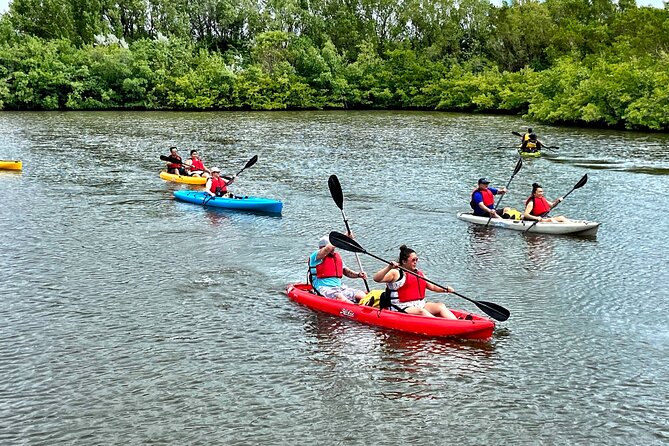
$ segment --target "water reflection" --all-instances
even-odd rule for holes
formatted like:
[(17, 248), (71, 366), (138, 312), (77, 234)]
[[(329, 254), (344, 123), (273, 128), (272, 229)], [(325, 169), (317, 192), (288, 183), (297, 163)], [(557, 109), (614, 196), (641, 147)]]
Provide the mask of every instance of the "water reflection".
[(552, 259), (554, 255), (554, 240), (553, 236), (548, 236), (539, 234), (523, 233), (523, 238), (526, 243), (526, 256), (527, 262), (523, 262), (526, 269), (531, 270), (541, 269), (544, 265), (547, 259)]

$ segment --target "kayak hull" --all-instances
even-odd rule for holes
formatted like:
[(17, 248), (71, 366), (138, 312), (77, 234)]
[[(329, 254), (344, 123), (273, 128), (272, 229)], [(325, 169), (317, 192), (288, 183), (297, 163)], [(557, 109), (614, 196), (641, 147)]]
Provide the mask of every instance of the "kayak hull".
[[(597, 234), (600, 224), (596, 222), (583, 220), (572, 220), (571, 222), (559, 223), (540, 222), (535, 224), (527, 233), (555, 234), (569, 234), (593, 236)], [(533, 221), (515, 220), (496, 218), (490, 219), (489, 226), (497, 227), (519, 231), (526, 231), (534, 223)], [(487, 225), (489, 218), (487, 217), (474, 216), (472, 213), (465, 213), (461, 212), (456, 215), (458, 219), (471, 223), (481, 225)]]
[(0, 170), (22, 170), (22, 161), (18, 160), (0, 160)]
[(390, 329), (398, 331), (432, 337), (453, 337), (465, 339), (489, 340), (492, 336), (495, 323), (487, 318), (472, 314), (470, 320), (463, 319), (471, 313), (455, 310), (451, 310), (460, 320), (450, 320), (437, 317), (430, 317), (408, 314), (345, 302), (333, 299), (328, 299), (314, 294), (310, 285), (302, 283), (287, 286), (286, 292), (290, 300), (312, 309), (366, 324)]
[(539, 157), (542, 155), (541, 151), (532, 152), (522, 151), (518, 150), (519, 155), (525, 157)]
[(216, 197), (212, 198), (209, 194), (202, 192), (183, 190), (173, 192), (175, 198), (181, 201), (209, 207), (255, 212), (272, 213), (279, 214), (282, 210), (282, 203), (281, 201), (259, 197), (231, 198)]
[(201, 177), (182, 176), (180, 175), (171, 174), (165, 171), (160, 171), (160, 178), (164, 180), (178, 183), (187, 184), (198, 185), (202, 185), (206, 184), (207, 178)]

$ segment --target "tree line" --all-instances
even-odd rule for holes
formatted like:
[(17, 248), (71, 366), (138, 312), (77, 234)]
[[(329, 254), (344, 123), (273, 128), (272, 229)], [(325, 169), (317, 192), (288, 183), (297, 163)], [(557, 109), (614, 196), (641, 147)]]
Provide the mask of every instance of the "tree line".
[(637, 6), (631, 0), (511, 0), (497, 6), (482, 0), (15, 0), (0, 20), (0, 108), (8, 110), (173, 109), (180, 110), (275, 109), (341, 109), (360, 108), (415, 109), (515, 113), (546, 122), (669, 131), (669, 10)]

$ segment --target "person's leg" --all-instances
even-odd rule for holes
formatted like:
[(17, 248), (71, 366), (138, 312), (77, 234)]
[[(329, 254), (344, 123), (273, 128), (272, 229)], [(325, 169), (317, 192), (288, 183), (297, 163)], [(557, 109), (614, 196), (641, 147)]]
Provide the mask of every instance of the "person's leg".
[(433, 315), (441, 317), (447, 319), (457, 319), (455, 315), (442, 303), (432, 302), (427, 302), (424, 308), (428, 311)]
[(431, 317), (434, 317), (431, 313), (423, 308), (413, 307), (406, 307), (405, 309), (404, 307), (404, 312), (408, 314), (419, 315)]

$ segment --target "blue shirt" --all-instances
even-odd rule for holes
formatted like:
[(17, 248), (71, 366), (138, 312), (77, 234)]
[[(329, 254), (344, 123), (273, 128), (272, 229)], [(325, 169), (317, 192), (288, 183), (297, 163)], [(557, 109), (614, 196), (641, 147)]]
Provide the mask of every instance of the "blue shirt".
[[(316, 271), (315, 267), (323, 262), (323, 259), (319, 260), (316, 258), (318, 254), (319, 250), (315, 250), (310, 256), (309, 261), (309, 265), (313, 281), (312, 285), (315, 289), (319, 289), (321, 287), (340, 287), (342, 283), (340, 278), (334, 277), (324, 278), (320, 279), (316, 277)], [(347, 267), (342, 264), (342, 271)]]
[[(483, 197), (480, 191), (477, 189), (472, 195), (472, 200), (470, 204), (473, 210), (473, 214), (477, 216), (484, 216), (488, 217), (490, 215), (484, 211), (480, 208), (479, 203), (483, 202)], [(488, 187), (488, 191), (489, 189), (493, 195), (497, 195), (498, 191), (497, 189), (492, 187)], [(488, 207), (494, 210), (494, 204)]]

